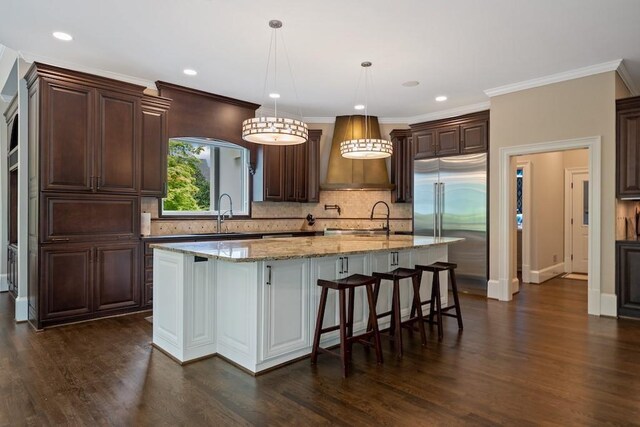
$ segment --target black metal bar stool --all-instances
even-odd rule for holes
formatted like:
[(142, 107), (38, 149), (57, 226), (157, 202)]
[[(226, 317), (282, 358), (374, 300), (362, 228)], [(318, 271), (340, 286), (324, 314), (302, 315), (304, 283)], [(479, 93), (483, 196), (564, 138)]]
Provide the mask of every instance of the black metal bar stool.
[[(380, 279), (373, 277), (359, 274), (355, 274), (345, 278), (331, 281), (319, 279), (317, 285), (322, 287), (311, 357), (311, 363), (315, 364), (317, 360), (318, 350), (342, 358), (342, 373), (345, 378), (348, 372), (348, 364), (351, 358), (352, 343), (357, 342), (367, 346), (373, 345), (369, 340), (372, 336), (374, 340), (373, 346), (376, 352), (377, 363), (383, 363), (383, 359), (374, 300), (372, 285), (379, 286)], [(372, 329), (353, 337), (353, 326), (355, 287), (365, 286), (369, 308), (369, 322), (373, 324)], [(322, 328), (329, 288), (339, 291), (339, 324), (332, 327)], [(340, 350), (339, 354), (324, 348), (319, 347), (320, 338), (322, 334), (340, 329)], [(347, 314), (346, 301), (346, 290), (349, 290), (349, 309)]]
[[(431, 324), (436, 324), (438, 328), (438, 336), (441, 341), (443, 336), (442, 316), (456, 317), (459, 329), (463, 330), (463, 325), (455, 274), (455, 270), (458, 264), (446, 262), (437, 262), (429, 265), (415, 265), (416, 269), (433, 273), (432, 286), (430, 299), (420, 302), (421, 305), (430, 304), (430, 309), (429, 316), (423, 319)], [(448, 271), (451, 282), (452, 293), (454, 300), (454, 304), (446, 307), (441, 306), (440, 280), (439, 277), (441, 271)], [(416, 310), (415, 300), (411, 313), (412, 317), (415, 309)], [(450, 310), (455, 310), (455, 314), (449, 313)], [(435, 314), (436, 320), (433, 320)]]
[[(418, 326), (421, 337), (422, 345), (427, 345), (422, 309), (420, 301), (419, 292), (422, 274), (422, 270), (411, 269), (399, 267), (390, 272), (384, 273), (373, 272), (373, 276), (382, 280), (389, 280), (393, 282), (391, 310), (386, 312), (377, 314), (377, 320), (390, 315), (391, 321), (389, 331), (389, 335), (396, 343), (396, 356), (402, 357), (402, 327), (409, 327), (413, 331), (413, 323), (418, 322)], [(400, 280), (411, 278), (413, 290), (413, 304), (416, 308), (417, 316), (414, 316), (414, 311), (413, 309), (409, 320), (401, 321), (400, 294)], [(379, 281), (374, 288), (374, 300), (377, 304), (381, 284)], [(369, 331), (373, 326), (370, 321), (368, 329)]]

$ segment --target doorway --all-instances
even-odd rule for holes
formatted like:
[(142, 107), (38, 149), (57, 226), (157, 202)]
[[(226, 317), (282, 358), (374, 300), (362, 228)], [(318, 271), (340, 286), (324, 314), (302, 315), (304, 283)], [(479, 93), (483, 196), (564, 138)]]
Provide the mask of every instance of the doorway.
[(588, 271), (588, 240), (589, 218), (589, 178), (588, 169), (584, 168), (567, 168), (565, 171), (565, 271), (568, 273), (574, 273), (586, 275)]

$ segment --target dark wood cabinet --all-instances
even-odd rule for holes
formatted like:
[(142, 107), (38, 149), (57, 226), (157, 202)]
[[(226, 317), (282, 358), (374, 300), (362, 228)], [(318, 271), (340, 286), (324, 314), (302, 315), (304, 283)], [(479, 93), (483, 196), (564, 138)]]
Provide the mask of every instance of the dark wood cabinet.
[(488, 152), (489, 111), (485, 111), (457, 117), (411, 125), (415, 159)]
[(142, 302), (143, 286), (140, 273), (140, 196), (162, 196), (166, 180), (168, 99), (144, 95), (145, 87), (38, 63), (34, 63), (26, 75), (29, 105), (28, 128), (29, 154), (36, 163), (29, 169), (28, 250), (28, 291), (29, 321), (38, 329), (54, 325), (141, 310), (145, 308)]
[(264, 146), (263, 150), (264, 190), (264, 201), (319, 202), (319, 147), (322, 130), (310, 130), (309, 135), (309, 140), (303, 144), (280, 147), (270, 146)]
[(40, 178), (42, 190), (77, 191), (89, 192), (94, 190), (95, 95), (95, 90), (88, 86), (76, 83), (66, 82), (62, 83), (48, 78), (43, 78), (40, 83), (40, 134), (41, 142), (40, 147), (41, 163)]
[(410, 129), (393, 130), (390, 134), (391, 140), (393, 146), (393, 153), (391, 159), (391, 183), (395, 186), (392, 192), (392, 201), (396, 203), (407, 203), (412, 202), (413, 188), (413, 149)]
[(134, 96), (111, 91), (97, 90), (98, 101), (97, 118), (98, 133), (95, 158), (97, 174), (95, 178), (95, 190), (102, 192), (120, 193), (137, 193), (138, 189), (140, 122), (140, 96)]
[(633, 97), (616, 101), (617, 116), (616, 121), (617, 128), (616, 135), (616, 162), (617, 182), (616, 189), (617, 197), (623, 199), (640, 199), (640, 97)]
[(640, 241), (635, 241), (631, 242), (616, 242), (616, 291), (618, 299), (618, 315), (630, 317), (640, 317)]
[(285, 147), (264, 145), (263, 148), (263, 175), (264, 195), (263, 199), (266, 201), (283, 201), (285, 198)]
[(140, 291), (138, 271), (139, 251), (139, 242), (131, 242), (108, 244), (55, 244), (42, 247), (40, 257), (41, 261), (40, 308), (39, 318), (42, 327), (77, 320), (81, 320), (92, 317), (99, 317), (101, 312), (108, 312), (114, 314), (128, 308), (140, 306)]
[(168, 99), (163, 98), (144, 96), (141, 104), (142, 112), (141, 161), (141, 174), (140, 191), (142, 196), (162, 197), (166, 196), (167, 186), (167, 177), (168, 133), (167, 126), (168, 120), (167, 116), (170, 103)]
[(97, 245), (95, 249), (96, 267), (94, 290), (95, 311), (101, 311), (140, 306), (140, 290), (138, 273), (139, 255), (139, 242), (133, 242), (126, 244)]

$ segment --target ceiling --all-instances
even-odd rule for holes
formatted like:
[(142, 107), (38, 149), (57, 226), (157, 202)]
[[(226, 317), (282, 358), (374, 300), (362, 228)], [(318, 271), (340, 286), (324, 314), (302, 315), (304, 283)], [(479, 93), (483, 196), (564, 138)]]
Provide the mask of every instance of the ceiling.
[[(313, 0), (265, 1), (233, 0), (3, 0), (0, 6), (0, 43), (30, 58), (85, 67), (135, 77), (151, 82), (162, 80), (264, 105), (263, 87), (270, 35), (269, 19), (280, 19), (285, 23), (282, 30), (297, 87), (299, 103), (289, 82), (284, 61), (280, 66), (280, 109), (308, 117), (329, 117), (354, 113), (355, 91), (362, 60), (372, 61), (373, 89), (369, 97), (369, 114), (387, 118), (406, 118), (489, 101), (484, 90), (623, 58), (629, 77), (640, 86), (640, 0), (452, 0)], [(75, 40), (64, 43), (51, 37), (53, 31), (67, 31)], [(199, 71), (196, 77), (187, 77), (182, 71), (185, 67)], [(403, 81), (419, 80), (417, 87), (402, 87)], [(439, 104), (434, 97), (445, 94), (449, 99)]]

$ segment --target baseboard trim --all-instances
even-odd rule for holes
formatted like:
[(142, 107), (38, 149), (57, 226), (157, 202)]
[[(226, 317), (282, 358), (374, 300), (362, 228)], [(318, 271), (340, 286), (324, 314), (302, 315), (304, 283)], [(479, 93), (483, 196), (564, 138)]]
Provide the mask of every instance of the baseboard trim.
[(7, 278), (7, 274), (0, 274), (0, 292), (4, 292), (8, 291), (8, 285)]
[(16, 322), (23, 322), (28, 320), (28, 301), (27, 297), (17, 297), (15, 300), (15, 318)]
[(487, 286), (487, 297), (491, 299), (495, 299), (499, 300), (501, 292), (500, 291), (500, 285), (498, 280), (489, 280)]
[(530, 275), (530, 283), (535, 283), (539, 284), (551, 279), (563, 273), (564, 271), (564, 261), (555, 265), (550, 266), (540, 270), (531, 270)]
[(610, 294), (604, 293), (600, 295), (600, 315), (602, 316), (617, 317), (617, 294)]

